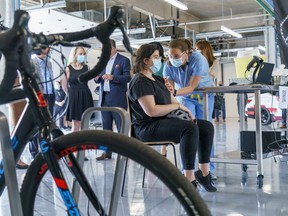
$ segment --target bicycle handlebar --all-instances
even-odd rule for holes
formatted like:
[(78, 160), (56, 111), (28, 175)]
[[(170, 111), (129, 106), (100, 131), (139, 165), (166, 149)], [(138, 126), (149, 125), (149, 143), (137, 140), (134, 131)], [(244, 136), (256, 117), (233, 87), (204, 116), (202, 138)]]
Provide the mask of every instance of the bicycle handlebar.
[(93, 37), (96, 37), (102, 44), (102, 50), (100, 58), (97, 64), (90, 70), (79, 77), (79, 82), (84, 82), (94, 78), (105, 68), (110, 58), (111, 49), (110, 36), (118, 26), (123, 34), (123, 43), (126, 49), (132, 54), (132, 49), (127, 35), (124, 30), (124, 23), (122, 18), (124, 13), (123, 9), (117, 6), (113, 6), (110, 11), (110, 15), (106, 21), (92, 28), (85, 30), (76, 32), (45, 35), (41, 33), (37, 34), (33, 33), (28, 30), (28, 22), (30, 18), (29, 14), (25, 11), (20, 11), (22, 10), (15, 11), (14, 18), (14, 23), (12, 28), (0, 33), (0, 50), (3, 54), (6, 60), (5, 71), (3, 79), (0, 86), (0, 97), (10, 92), (17, 76), (17, 71), (20, 66), (25, 68), (25, 72), (31, 70), (30, 60), (30, 56), (32, 49), (40, 44), (47, 45), (60, 44), (65, 45), (65, 42), (77, 41)]

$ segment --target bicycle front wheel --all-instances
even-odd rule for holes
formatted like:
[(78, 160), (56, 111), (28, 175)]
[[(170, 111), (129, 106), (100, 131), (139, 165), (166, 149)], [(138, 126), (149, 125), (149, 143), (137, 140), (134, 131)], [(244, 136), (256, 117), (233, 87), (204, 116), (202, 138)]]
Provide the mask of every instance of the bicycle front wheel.
[[(108, 131), (81, 131), (62, 136), (52, 142), (52, 144), (59, 159), (59, 163), (68, 185), (72, 186), (72, 179), (78, 180), (78, 176), (73, 176), (64, 157), (73, 152), (80, 151), (84, 151), (89, 160), (84, 163), (83, 171), (90, 185), (105, 211), (105, 213), (98, 212), (93, 208), (85, 193), (81, 189), (78, 207), (82, 215), (107, 215), (111, 199), (111, 193), (115, 167), (115, 159), (100, 162), (95, 160), (96, 156), (95, 150), (106, 148), (113, 152), (128, 158), (128, 162), (124, 195), (118, 201), (117, 216), (138, 215), (195, 215), (206, 216), (211, 214), (203, 200), (188, 181), (175, 166), (150, 147), (146, 146), (135, 139), (119, 134)], [(48, 169), (47, 164), (41, 154), (38, 155), (27, 170), (21, 189), (21, 196), (22, 204), (25, 216), (40, 215), (67, 215), (67, 210), (55, 185), (52, 177)], [(145, 187), (142, 187), (143, 167), (147, 168), (146, 181)]]

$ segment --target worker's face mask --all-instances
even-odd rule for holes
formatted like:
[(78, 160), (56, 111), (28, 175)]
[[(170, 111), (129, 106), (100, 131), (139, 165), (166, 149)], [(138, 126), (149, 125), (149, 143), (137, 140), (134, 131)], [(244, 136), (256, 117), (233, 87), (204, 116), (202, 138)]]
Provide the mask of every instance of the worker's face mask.
[(184, 51), (180, 54), (175, 53), (171, 55), (172, 54), (168, 54), (169, 60), (172, 66), (176, 67), (180, 67), (183, 63), (182, 56), (184, 55), (185, 51)]
[(176, 67), (180, 67), (183, 63), (183, 61), (180, 57), (179, 59), (174, 59), (169, 57), (170, 62), (172, 66)]

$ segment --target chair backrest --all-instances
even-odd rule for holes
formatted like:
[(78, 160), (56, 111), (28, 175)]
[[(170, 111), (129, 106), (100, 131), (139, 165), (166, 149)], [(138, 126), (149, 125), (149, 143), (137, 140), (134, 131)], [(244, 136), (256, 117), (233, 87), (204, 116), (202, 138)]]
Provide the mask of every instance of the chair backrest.
[(127, 112), (130, 117), (130, 123), (131, 121), (130, 127), (129, 136), (135, 138), (134, 128), (132, 124), (132, 118), (130, 105), (130, 101), (128, 96), (128, 92), (126, 93), (127, 105)]
[[(101, 112), (99, 111), (95, 111), (93, 115), (93, 117), (90, 121), (90, 126), (99, 127), (103, 126), (102, 125), (102, 119)], [(99, 107), (98, 102), (98, 100), (94, 100), (94, 107)]]

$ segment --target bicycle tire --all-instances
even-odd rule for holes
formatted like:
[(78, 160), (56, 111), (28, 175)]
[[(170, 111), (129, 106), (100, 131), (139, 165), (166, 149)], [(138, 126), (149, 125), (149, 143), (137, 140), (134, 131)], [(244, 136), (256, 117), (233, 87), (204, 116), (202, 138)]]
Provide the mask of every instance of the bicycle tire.
[[(87, 130), (64, 135), (58, 138), (52, 142), (52, 145), (59, 158), (59, 161), (69, 153), (80, 150), (97, 149), (101, 146), (106, 146), (111, 151), (124, 156), (138, 163), (142, 166), (149, 170), (169, 188), (181, 204), (187, 215), (195, 215), (206, 216), (211, 214), (206, 204), (192, 185), (179, 171), (175, 166), (150, 147), (146, 146), (142, 143), (135, 139), (119, 134), (108, 131), (92, 131)], [(45, 174), (48, 169), (45, 161), (41, 154), (38, 154), (29, 167), (23, 181), (20, 192), (24, 215), (25, 216), (30, 216), (38, 214), (34, 212), (34, 205), (36, 198), (43, 199), (40, 195), (36, 195), (39, 186)], [(45, 213), (41, 213), (41, 215), (45, 215)], [(52, 215), (50, 211), (48, 214)]]

